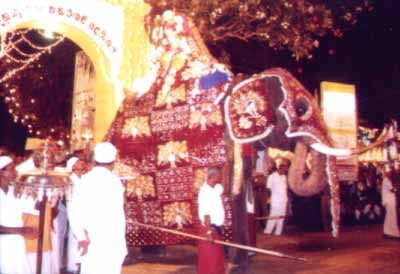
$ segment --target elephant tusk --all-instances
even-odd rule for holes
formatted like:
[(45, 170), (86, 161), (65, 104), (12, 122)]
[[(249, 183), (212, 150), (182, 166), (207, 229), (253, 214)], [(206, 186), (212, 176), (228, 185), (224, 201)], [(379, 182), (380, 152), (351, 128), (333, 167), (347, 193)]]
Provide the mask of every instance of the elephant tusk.
[(319, 152), (326, 155), (344, 157), (353, 155), (352, 154), (352, 150), (350, 149), (333, 148), (323, 144), (319, 143), (314, 143), (310, 145), (310, 147)]
[(383, 144), (391, 138), (393, 138), (395, 130), (394, 129), (392, 125), (389, 129), (385, 128), (383, 130), (380, 136), (379, 136), (375, 142), (367, 146), (360, 147), (348, 149), (340, 148), (334, 148), (324, 144), (320, 143), (314, 143), (310, 145), (313, 149), (323, 154), (339, 157), (348, 157), (358, 155), (363, 153), (371, 149), (379, 146)]

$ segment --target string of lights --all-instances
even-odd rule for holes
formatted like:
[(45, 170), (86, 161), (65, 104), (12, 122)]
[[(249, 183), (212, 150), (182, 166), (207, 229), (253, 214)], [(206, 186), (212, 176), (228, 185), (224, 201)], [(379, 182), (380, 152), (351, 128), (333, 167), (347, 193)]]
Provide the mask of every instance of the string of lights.
[[(46, 40), (46, 45), (42, 45), (33, 38), (32, 32), (42, 34), (32, 29), (24, 29), (22, 30), (13, 30), (1, 36), (1, 42), (0, 63), (6, 64), (7, 68), (4, 73), (0, 78), (0, 84), (4, 93), (4, 101), (8, 107), (8, 111), (12, 116), (14, 123), (20, 123), (26, 127), (30, 135), (40, 136), (45, 132), (37, 126), (38, 119), (35, 110), (36, 99), (31, 97), (25, 92), (21, 90), (14, 80), (21, 76), (22, 71), (29, 69), (38, 69), (43, 66), (37, 63), (43, 55), (50, 54), (53, 49), (64, 41), (64, 36), (58, 35), (50, 42)], [(55, 133), (57, 127), (53, 127), (48, 131)], [(44, 79), (40, 75), (39, 80)]]

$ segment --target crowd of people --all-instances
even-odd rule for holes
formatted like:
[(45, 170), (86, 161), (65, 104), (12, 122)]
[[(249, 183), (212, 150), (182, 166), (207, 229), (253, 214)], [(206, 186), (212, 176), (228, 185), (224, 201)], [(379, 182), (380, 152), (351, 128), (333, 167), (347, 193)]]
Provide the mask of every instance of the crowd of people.
[[(47, 222), (44, 226), (44, 231), (38, 231), (37, 220), (39, 216), (38, 204), (41, 199), (23, 192), (16, 192), (16, 180), (18, 171), (31, 172), (38, 169), (40, 164), (30, 157), (22, 163), (17, 164), (13, 155), (9, 153), (3, 153), (0, 157), (0, 178), (1, 182), (0, 197), (0, 274), (20, 274), (37, 273), (37, 249), (39, 233), (44, 233), (43, 239), (42, 258), (40, 272), (46, 274), (60, 273), (66, 269), (69, 273), (83, 273), (92, 274), (101, 273), (114, 274), (121, 273), (122, 265), (127, 253), (125, 238), (126, 222), (124, 208), (124, 188), (119, 178), (111, 172), (117, 153), (116, 148), (110, 143), (99, 143), (94, 149), (94, 162), (89, 167), (85, 160), (74, 155), (53, 169), (65, 174), (71, 178), (73, 193), (70, 197), (55, 201), (50, 201), (49, 214), (45, 213)], [(68, 252), (64, 253), (64, 243), (67, 239)], [(66, 227), (67, 219), (69, 228), (68, 237)], [(29, 241), (33, 241), (33, 247), (30, 247)], [(28, 222), (36, 217), (36, 221)]]
[[(267, 168), (259, 168), (255, 172), (252, 180), (256, 207), (256, 215), (259, 221), (257, 227), (265, 233), (270, 234), (281, 235), (285, 224), (290, 224), (302, 229), (330, 231), (330, 196), (328, 187), (319, 194), (309, 197), (300, 197), (291, 192), (287, 185), (287, 169), (290, 164), (289, 159), (279, 160), (268, 163)], [(358, 173), (358, 181), (341, 181), (341, 225), (354, 225), (383, 224), (383, 235), (400, 239), (398, 222), (399, 208), (397, 188), (399, 188), (400, 168), (396, 163), (392, 164), (387, 163), (383, 164), (360, 163)]]
[(354, 182), (343, 183), (341, 188), (342, 196), (342, 210), (343, 222), (348, 225), (355, 224), (363, 225), (366, 224), (383, 224), (383, 234), (385, 237), (396, 238), (400, 238), (399, 229), (399, 196), (398, 192), (399, 186), (399, 175), (400, 169), (396, 162), (392, 165), (388, 163), (380, 165), (370, 163), (360, 165), (359, 180)]

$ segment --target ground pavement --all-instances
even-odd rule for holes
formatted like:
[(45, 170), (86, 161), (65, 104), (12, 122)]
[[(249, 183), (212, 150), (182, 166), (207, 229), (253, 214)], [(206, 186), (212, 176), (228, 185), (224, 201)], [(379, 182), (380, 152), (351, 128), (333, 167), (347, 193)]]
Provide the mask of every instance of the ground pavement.
[[(368, 226), (355, 226), (342, 228), (339, 239), (332, 238), (330, 234), (325, 232), (304, 232), (294, 231), (281, 236), (272, 236), (259, 233), (257, 237), (257, 247), (271, 250), (294, 256), (306, 258), (306, 262), (280, 258), (264, 255), (251, 256), (249, 273), (254, 274), (268, 273), (275, 274), (307, 274), (316, 273), (331, 274), (335, 273), (346, 274), (396, 274), (400, 273), (400, 240), (382, 238), (382, 225), (370, 225)], [(167, 248), (167, 253), (163, 257), (148, 256), (142, 256), (138, 250), (134, 250), (132, 257), (127, 259), (126, 264), (123, 268), (123, 274), (196, 274), (197, 248), (190, 246), (172, 246)]]

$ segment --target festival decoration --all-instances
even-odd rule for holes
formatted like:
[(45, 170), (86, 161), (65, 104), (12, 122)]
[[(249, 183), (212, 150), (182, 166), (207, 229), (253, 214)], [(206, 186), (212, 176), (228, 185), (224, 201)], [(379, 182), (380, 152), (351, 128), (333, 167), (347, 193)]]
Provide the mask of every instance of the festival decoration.
[[(59, 54), (59, 45), (68, 43), (64, 36), (58, 34), (52, 39), (45, 38), (42, 31), (30, 29), (20, 29), (18, 30), (11, 30), (1, 35), (2, 43), (2, 53), (0, 57), (0, 92), (11, 116), (14, 122), (22, 124), (29, 135), (37, 137), (50, 136), (65, 141), (69, 138), (69, 133), (67, 129), (69, 126), (69, 119), (65, 119), (64, 114), (70, 112), (67, 110), (62, 113), (63, 117), (57, 112), (49, 113), (51, 110), (64, 108), (70, 101), (58, 96), (46, 96), (49, 92), (49, 86), (55, 89), (61, 82), (60, 77), (64, 77), (64, 73), (68, 72), (67, 68), (63, 65), (64, 71), (60, 72), (59, 68), (56, 68), (61, 64), (57, 62), (49, 62), (51, 68), (43, 65), (52, 53)], [(73, 47), (54, 58), (63, 58)]]
[(138, 179), (139, 175), (136, 169), (129, 164), (124, 163), (117, 159), (114, 164), (113, 169), (113, 173), (120, 177), (123, 176), (123, 179), (130, 180)]
[(95, 118), (96, 108), (95, 103), (96, 95), (94, 89), (96, 78), (96, 74), (92, 62), (88, 56), (84, 51), (79, 51), (73, 56), (75, 65), (73, 81), (72, 104), (71, 112), (72, 112), (70, 131), (70, 151), (75, 151), (84, 149), (89, 151), (93, 149), (95, 136)]
[(202, 185), (202, 184), (207, 181), (207, 168), (200, 168), (196, 170), (195, 169), (194, 187), (198, 192)]
[(368, 145), (373, 142), (375, 141), (378, 136), (379, 130), (376, 128), (371, 128), (360, 126), (358, 128), (358, 137), (357, 135), (358, 140), (362, 142), (364, 145)]
[(163, 209), (164, 214), (163, 217), (163, 222), (165, 226), (168, 226), (177, 225), (178, 229), (182, 229), (184, 224), (190, 224), (193, 222), (189, 203), (181, 202), (176, 202), (174, 203), (165, 205)]
[[(223, 116), (220, 109), (214, 106), (213, 104), (209, 103), (203, 103), (205, 104), (201, 104), (201, 110), (197, 110), (191, 111), (190, 118), (190, 128), (194, 128), (198, 126), (199, 125), (201, 130), (205, 130), (207, 127), (207, 125), (212, 126), (212, 125), (216, 125), (221, 126), (223, 123)], [(214, 111), (210, 110), (214, 108)]]
[(169, 163), (170, 164), (172, 168), (176, 167), (176, 163), (182, 161), (184, 161), (188, 159), (188, 152), (187, 145), (186, 141), (180, 142), (169, 141), (167, 144), (158, 146), (159, 150), (158, 155), (158, 164), (160, 165)]
[(129, 136), (133, 137), (146, 136), (150, 136), (150, 128), (149, 121), (148, 117), (134, 117), (134, 118), (126, 120), (124, 125), (122, 131), (124, 137), (129, 137)]
[(55, 37), (54, 42), (49, 44), (50, 45), (42, 46), (37, 44), (29, 37), (28, 33), (33, 30), (29, 29), (28, 30), (12, 31), (6, 33), (1, 36), (1, 45), (0, 58), (6, 58), (9, 65), (9, 67), (11, 62), (15, 63), (14, 68), (7, 71), (0, 79), (0, 84), (6, 81), (28, 67), (28, 66), (37, 61), (43, 54), (50, 53), (53, 48), (63, 42), (64, 38), (63, 36)]
[(240, 85), (236, 86), (233, 90), (232, 94), (225, 103), (226, 120), (228, 121), (228, 127), (234, 140), (242, 143), (241, 139), (246, 140), (252, 139), (256, 135), (256, 139), (260, 135), (264, 136), (268, 135), (273, 126), (271, 108), (268, 104), (268, 99), (265, 95), (263, 80), (254, 78), (247, 81)]
[(149, 176), (139, 176), (138, 178), (129, 180), (127, 181), (126, 190), (126, 195), (129, 197), (137, 197), (138, 200), (142, 202), (143, 198), (150, 197), (155, 197), (155, 190), (153, 181), (153, 177)]
[(158, 94), (156, 102), (156, 106), (159, 107), (165, 105), (168, 107), (166, 108), (171, 108), (171, 105), (174, 104), (185, 101), (186, 98), (185, 87), (181, 85), (175, 89), (171, 90), (170, 86), (169, 85), (172, 85), (174, 77), (166, 77), (165, 82), (167, 83), (166, 87), (165, 85), (159, 94)]

